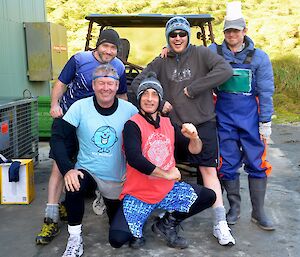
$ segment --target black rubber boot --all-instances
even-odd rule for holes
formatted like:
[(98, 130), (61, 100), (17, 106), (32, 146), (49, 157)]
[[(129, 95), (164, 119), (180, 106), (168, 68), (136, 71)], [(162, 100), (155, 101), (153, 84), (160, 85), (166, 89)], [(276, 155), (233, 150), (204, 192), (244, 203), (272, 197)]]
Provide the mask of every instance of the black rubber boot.
[(227, 193), (227, 197), (230, 207), (230, 208), (226, 216), (227, 222), (230, 225), (234, 225), (240, 217), (240, 206), (241, 202), (240, 189), (240, 182), (239, 177), (238, 179), (232, 180), (222, 180), (222, 184), (225, 189)]
[(267, 178), (252, 178), (248, 177), (249, 184), (250, 198), (251, 196), (252, 210), (251, 221), (255, 223), (261, 228), (264, 230), (269, 230), (267, 231), (275, 230), (275, 228), (273, 222), (269, 219), (265, 213), (264, 208), (264, 202), (266, 190), (267, 180)]
[(188, 243), (186, 239), (182, 237), (178, 236), (178, 231), (177, 227), (178, 227), (181, 221), (172, 216), (172, 214), (167, 212), (164, 217), (152, 225), (152, 231), (164, 239), (169, 247), (183, 249), (188, 247)]

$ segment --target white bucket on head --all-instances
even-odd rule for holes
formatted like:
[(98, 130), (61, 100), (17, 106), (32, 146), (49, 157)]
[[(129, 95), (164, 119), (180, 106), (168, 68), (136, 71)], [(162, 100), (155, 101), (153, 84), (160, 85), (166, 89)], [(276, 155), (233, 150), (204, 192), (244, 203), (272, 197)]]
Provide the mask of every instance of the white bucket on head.
[(225, 20), (234, 20), (238, 19), (243, 18), (241, 7), (241, 2), (237, 1), (232, 1), (234, 2), (228, 2), (227, 4)]

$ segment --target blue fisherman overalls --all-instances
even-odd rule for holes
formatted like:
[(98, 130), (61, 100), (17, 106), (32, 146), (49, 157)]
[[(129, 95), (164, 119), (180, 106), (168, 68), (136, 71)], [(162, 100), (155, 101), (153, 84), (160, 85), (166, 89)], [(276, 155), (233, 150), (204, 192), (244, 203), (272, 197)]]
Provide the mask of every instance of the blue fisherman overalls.
[(264, 178), (271, 173), (272, 166), (266, 160), (266, 146), (265, 142), (261, 140), (258, 129), (259, 121), (258, 113), (259, 113), (258, 103), (255, 94), (255, 90), (256, 82), (251, 69), (251, 62), (255, 49), (248, 54), (244, 63), (231, 63), (233, 70), (233, 76), (223, 84), (218, 87), (217, 92), (216, 112), (218, 124), (217, 126), (219, 138), (220, 150), (220, 159), (219, 174), (222, 180), (233, 180), (237, 179), (239, 175), (237, 172), (244, 162), (244, 170), (253, 178)]

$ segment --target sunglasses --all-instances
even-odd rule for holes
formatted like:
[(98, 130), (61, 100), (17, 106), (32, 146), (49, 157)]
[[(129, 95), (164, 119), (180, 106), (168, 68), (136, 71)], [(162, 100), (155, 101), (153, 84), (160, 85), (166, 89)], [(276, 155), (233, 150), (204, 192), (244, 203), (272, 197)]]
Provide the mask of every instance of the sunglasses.
[(181, 36), (181, 38), (187, 36), (187, 32), (186, 31), (174, 32), (174, 31), (170, 33), (169, 36), (171, 38), (176, 38), (177, 36), (178, 34), (180, 38)]

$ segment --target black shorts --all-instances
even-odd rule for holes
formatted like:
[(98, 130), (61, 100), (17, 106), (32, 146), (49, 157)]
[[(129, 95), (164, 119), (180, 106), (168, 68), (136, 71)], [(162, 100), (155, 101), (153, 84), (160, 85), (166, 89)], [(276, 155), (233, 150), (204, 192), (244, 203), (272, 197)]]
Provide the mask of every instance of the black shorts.
[[(66, 148), (68, 156), (72, 161), (76, 162), (76, 158), (78, 153), (78, 149), (79, 147), (76, 133), (74, 130), (74, 133), (70, 133), (68, 136), (68, 138), (64, 141)], [(57, 118), (53, 120), (51, 131), (52, 131), (52, 133), (56, 130), (58, 125), (58, 118)], [(55, 160), (53, 152), (51, 148), (50, 147), (49, 158)]]
[(175, 153), (176, 163), (189, 163), (189, 165), (196, 167), (200, 166), (209, 167), (217, 167), (218, 163), (218, 142), (216, 126), (216, 121), (208, 121), (204, 123), (196, 126), (199, 136), (202, 141), (203, 145), (202, 150), (199, 154), (192, 154), (184, 149), (177, 147)]

